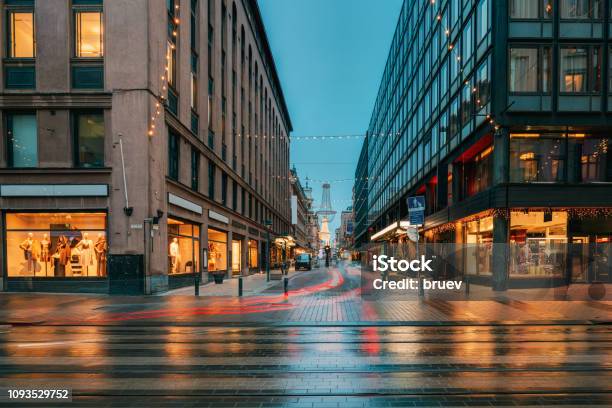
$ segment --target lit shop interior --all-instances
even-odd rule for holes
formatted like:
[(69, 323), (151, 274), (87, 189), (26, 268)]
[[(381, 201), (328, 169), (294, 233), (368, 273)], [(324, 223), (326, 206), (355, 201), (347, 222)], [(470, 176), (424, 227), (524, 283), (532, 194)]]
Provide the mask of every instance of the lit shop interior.
[(6, 236), (5, 249), (8, 278), (29, 277), (54, 278), (106, 277), (108, 245), (106, 238), (106, 214), (102, 213), (6, 213)]
[[(557, 210), (527, 209), (517, 210), (509, 211), (509, 264), (508, 273), (510, 278), (542, 278), (563, 277), (569, 270), (572, 282), (583, 282), (595, 280), (609, 281), (610, 277), (610, 255), (612, 231), (612, 219), (606, 209), (561, 209)], [(492, 275), (493, 227), (493, 214), (482, 214), (482, 217), (461, 223), (463, 232), (463, 241), (468, 249), (464, 261), (468, 274), (488, 276)]]
[(168, 218), (168, 271), (169, 275), (187, 274), (192, 274), (199, 271), (200, 237), (200, 229), (199, 225), (192, 224), (174, 219)]

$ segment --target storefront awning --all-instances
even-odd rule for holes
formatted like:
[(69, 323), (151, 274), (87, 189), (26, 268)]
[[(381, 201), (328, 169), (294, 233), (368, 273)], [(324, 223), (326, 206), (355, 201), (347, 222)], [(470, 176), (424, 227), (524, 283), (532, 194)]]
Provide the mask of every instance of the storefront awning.
[(398, 221), (391, 224), (380, 231), (371, 236), (371, 241), (382, 241), (389, 240), (402, 235), (405, 235), (407, 230), (410, 226), (410, 221)]

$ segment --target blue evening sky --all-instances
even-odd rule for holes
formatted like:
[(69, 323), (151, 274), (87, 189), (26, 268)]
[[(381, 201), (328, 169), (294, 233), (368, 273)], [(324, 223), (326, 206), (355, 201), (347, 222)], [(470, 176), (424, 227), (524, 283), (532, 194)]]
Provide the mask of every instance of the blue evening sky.
[[(258, 0), (293, 125), (295, 136), (309, 136), (363, 134), (367, 129), (394, 31), (403, 0)], [(291, 144), (291, 165), (295, 165), (303, 186), (307, 176), (311, 181), (316, 206), (321, 202), (321, 180), (331, 180), (332, 205), (338, 214), (330, 227), (332, 234), (340, 221), (339, 212), (351, 204), (353, 181), (332, 182), (336, 180), (353, 178), (363, 138), (352, 138), (341, 140), (293, 140)]]

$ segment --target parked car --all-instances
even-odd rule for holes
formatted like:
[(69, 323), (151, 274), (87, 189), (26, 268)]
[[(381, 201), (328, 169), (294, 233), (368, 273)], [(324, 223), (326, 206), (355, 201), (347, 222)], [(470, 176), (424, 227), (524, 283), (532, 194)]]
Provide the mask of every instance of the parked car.
[(302, 253), (297, 256), (295, 260), (295, 269), (296, 271), (302, 268), (307, 270), (311, 270), (312, 268), (312, 258), (310, 254), (306, 253)]

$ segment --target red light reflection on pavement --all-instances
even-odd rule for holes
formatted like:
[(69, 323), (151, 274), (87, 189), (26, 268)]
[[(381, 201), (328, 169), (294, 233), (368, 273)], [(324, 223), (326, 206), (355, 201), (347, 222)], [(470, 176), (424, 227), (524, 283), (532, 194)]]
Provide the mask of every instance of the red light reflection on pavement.
[(109, 314), (101, 318), (97, 318), (87, 319), (88, 322), (101, 322), (135, 320), (146, 319), (153, 319), (165, 317), (178, 317), (202, 315), (231, 315), (264, 313), (290, 310), (296, 307), (293, 303), (288, 303), (288, 298), (302, 297), (312, 295), (322, 291), (339, 287), (343, 285), (345, 281), (343, 276), (337, 269), (331, 271), (332, 276), (324, 282), (295, 290), (290, 290), (287, 296), (283, 294), (271, 296), (256, 296), (239, 299), (232, 299), (233, 304), (226, 301), (216, 300), (210, 305), (205, 306), (181, 308), (170, 308), (147, 311), (126, 312)]
[(361, 344), (361, 349), (366, 353), (372, 355), (377, 355), (381, 352), (380, 342), (380, 338), (377, 327), (367, 327), (362, 330), (365, 342)]

